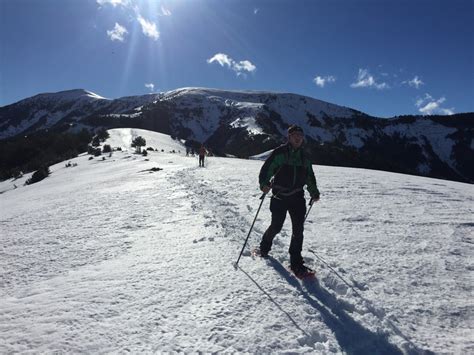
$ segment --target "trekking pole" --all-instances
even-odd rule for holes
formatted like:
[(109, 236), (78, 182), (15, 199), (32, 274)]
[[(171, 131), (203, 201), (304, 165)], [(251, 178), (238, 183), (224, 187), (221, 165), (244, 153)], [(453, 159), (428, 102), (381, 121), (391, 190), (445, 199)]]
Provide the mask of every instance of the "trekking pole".
[(315, 202), (311, 203), (310, 202), (310, 206), (304, 218), (304, 222), (303, 223), (305, 222), (307, 218), (314, 203)]
[(261, 200), (261, 201), (254, 219), (247, 236), (241, 251), (237, 260), (234, 264), (234, 267), (237, 271), (239, 261), (242, 255), (249, 238), (254, 225), (260, 210), (266, 195), (266, 193), (263, 193), (260, 198)]

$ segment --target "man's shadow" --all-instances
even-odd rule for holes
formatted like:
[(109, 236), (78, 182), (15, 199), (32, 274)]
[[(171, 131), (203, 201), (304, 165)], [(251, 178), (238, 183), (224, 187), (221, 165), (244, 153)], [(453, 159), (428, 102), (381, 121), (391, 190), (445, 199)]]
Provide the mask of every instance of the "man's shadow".
[(373, 354), (404, 354), (400, 349), (388, 341), (388, 334), (379, 333), (375, 333), (365, 328), (346, 313), (346, 310), (353, 312), (354, 307), (340, 300), (320, 286), (317, 279), (309, 279), (303, 281), (304, 288), (299, 280), (295, 277), (279, 262), (273, 258), (269, 258), (270, 265), (294, 287), (297, 289), (310, 305), (319, 311), (325, 324), (332, 330), (342, 350), (348, 354), (358, 354), (362, 355)]

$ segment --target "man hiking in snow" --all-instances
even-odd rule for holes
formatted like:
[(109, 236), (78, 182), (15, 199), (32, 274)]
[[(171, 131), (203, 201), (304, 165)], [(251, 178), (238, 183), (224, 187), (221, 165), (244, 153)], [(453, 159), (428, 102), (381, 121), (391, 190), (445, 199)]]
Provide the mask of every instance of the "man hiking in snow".
[(303, 189), (305, 184), (311, 197), (310, 204), (318, 201), (320, 196), (312, 166), (311, 161), (305, 157), (302, 147), (304, 140), (304, 134), (301, 127), (293, 125), (288, 128), (288, 142), (275, 149), (267, 159), (261, 169), (259, 176), (260, 189), (267, 194), (271, 189), (273, 195), (271, 199), (270, 208), (272, 214), (271, 223), (262, 238), (259, 250), (255, 252), (263, 257), (267, 257), (272, 245), (273, 239), (281, 230), (288, 211), (292, 222), (292, 234), (289, 251), (290, 257), (290, 267), (296, 276), (303, 277), (312, 271), (306, 267), (301, 254), (303, 242), (304, 221), (306, 210), (306, 202)]
[(202, 167), (200, 166), (204, 167), (204, 162), (205, 156), (207, 152), (204, 146), (205, 145), (201, 145), (201, 146), (199, 150), (199, 166)]

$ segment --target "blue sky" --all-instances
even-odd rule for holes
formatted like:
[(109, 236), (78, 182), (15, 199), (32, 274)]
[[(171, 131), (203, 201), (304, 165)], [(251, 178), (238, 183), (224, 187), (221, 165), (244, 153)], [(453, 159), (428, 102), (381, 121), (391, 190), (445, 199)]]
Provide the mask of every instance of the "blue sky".
[(83, 88), (109, 98), (165, 91), (192, 86), (239, 90), (259, 90), (296, 93), (356, 109), (375, 116), (388, 117), (405, 114), (448, 114), (474, 111), (474, 4), (474, 0), (252, 0), (0, 0), (0, 107), (39, 93)]

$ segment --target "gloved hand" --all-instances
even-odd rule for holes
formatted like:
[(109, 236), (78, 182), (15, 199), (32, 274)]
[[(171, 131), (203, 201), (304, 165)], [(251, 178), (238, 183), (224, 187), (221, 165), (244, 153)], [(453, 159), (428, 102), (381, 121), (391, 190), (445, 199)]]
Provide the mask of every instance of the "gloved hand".
[(319, 194), (311, 196), (311, 198), (309, 204), (310, 205), (311, 205), (316, 202), (319, 201), (320, 197), (320, 195)]
[(265, 185), (261, 187), (261, 191), (266, 194), (271, 190), (271, 187), (267, 185)]

